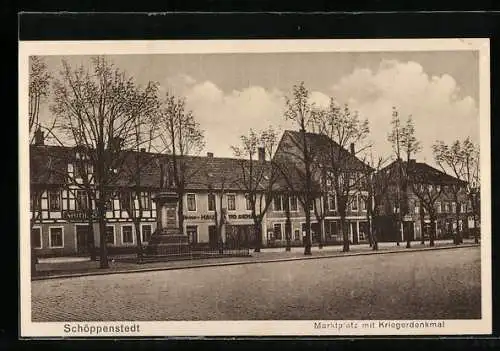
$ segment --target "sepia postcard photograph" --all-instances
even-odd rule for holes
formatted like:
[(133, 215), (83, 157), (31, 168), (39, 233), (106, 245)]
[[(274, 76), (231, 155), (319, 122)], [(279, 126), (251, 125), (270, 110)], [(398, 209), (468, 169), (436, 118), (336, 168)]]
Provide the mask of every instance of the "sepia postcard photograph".
[(492, 333), (490, 133), (490, 63), (488, 39), (464, 39), (73, 41), (19, 41), (19, 173), (21, 337), (268, 336), (475, 335)]

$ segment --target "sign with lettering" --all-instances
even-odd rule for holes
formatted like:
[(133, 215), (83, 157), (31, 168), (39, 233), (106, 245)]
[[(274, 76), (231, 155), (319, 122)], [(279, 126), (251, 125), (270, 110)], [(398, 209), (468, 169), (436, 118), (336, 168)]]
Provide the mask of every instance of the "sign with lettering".
[[(65, 210), (67, 211), (63, 211), (62, 216), (63, 219), (68, 220), (86, 220), (89, 218), (88, 213), (87, 211), (69, 210)], [(95, 208), (92, 212), (92, 218), (97, 220), (98, 216), (98, 212)]]
[[(205, 214), (203, 215), (184, 215), (184, 219), (187, 220), (215, 220), (215, 215)], [(238, 215), (234, 214), (230, 214), (226, 217), (229, 219), (252, 219), (252, 218), (251, 214), (240, 214)]]

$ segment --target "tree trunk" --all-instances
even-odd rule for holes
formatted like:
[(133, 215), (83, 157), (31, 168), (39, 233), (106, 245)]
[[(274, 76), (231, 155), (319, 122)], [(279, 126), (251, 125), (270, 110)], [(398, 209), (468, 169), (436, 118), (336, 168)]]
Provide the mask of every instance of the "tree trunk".
[[(93, 223), (94, 225), (93, 216), (93, 212), (91, 208), (88, 214), (88, 221), (89, 231), (88, 233), (89, 237), (87, 238), (89, 246), (91, 261), (96, 261), (97, 259), (96, 251), (95, 249), (94, 230)], [(91, 201), (89, 197), (90, 203)]]
[(367, 226), (366, 231), (367, 229), (367, 235), (369, 243), (369, 247), (373, 247), (373, 246), (372, 227), (371, 215), (372, 211), (370, 210), (371, 211), (367, 211)]
[(136, 245), (137, 252), (136, 250), (137, 258), (137, 259), (140, 264), (143, 260), (143, 250), (140, 226), (140, 218), (136, 218), (135, 213), (134, 216), (134, 222), (137, 247)]
[(321, 249), (323, 248), (323, 244), (324, 226), (324, 218), (320, 218), (322, 219), (318, 220), (319, 228), (319, 239), (318, 248)]
[[(108, 268), (109, 266), (107, 254), (106, 237), (106, 222), (104, 205), (105, 205), (101, 198), (97, 202), (98, 214), (99, 226), (100, 248), (100, 268), (103, 269)], [(98, 193), (102, 194), (102, 190)]]
[[(184, 215), (183, 213), (184, 193), (183, 191), (179, 191), (178, 194), (178, 205), (177, 210), (178, 214), (179, 226), (179, 230), (182, 232), (180, 233), (184, 233)], [(188, 236), (188, 241), (190, 241), (190, 239)]]
[(342, 233), (343, 241), (343, 252), (349, 252), (350, 250), (349, 239), (345, 213), (341, 213), (340, 216), (340, 229)]
[(458, 201), (458, 194), (455, 194), (455, 205), (456, 203), (455, 212), (455, 221), (456, 229), (455, 240), (455, 244), (458, 245), (462, 243), (462, 237), (459, 229), (460, 209), (460, 207)]
[(289, 216), (288, 216), (286, 221), (285, 224), (285, 233), (286, 245), (286, 249), (284, 249), (288, 252), (291, 251), (291, 222)]
[(396, 222), (397, 229), (396, 234), (396, 245), (399, 246), (400, 246), (400, 242), (401, 228), (401, 223), (399, 219), (397, 219)]
[(254, 229), (256, 240), (254, 252), (261, 252), (262, 242), (262, 222), (256, 219), (254, 219)]
[(371, 230), (372, 240), (372, 250), (377, 251), (378, 249), (377, 231), (376, 227), (375, 229), (374, 227), (373, 230), (369, 229)]
[(477, 224), (476, 226), (477, 220), (476, 222), (476, 217), (474, 214), (473, 218), (474, 224), (474, 229), (473, 227), (474, 233), (474, 240), (475, 244), (479, 244), (479, 230), (477, 228)]
[[(407, 231), (405, 235), (406, 235), (406, 248), (411, 248), (411, 239), (409, 231)], [(405, 233), (404, 230), (404, 225), (403, 228), (403, 233)]]
[(433, 215), (430, 218), (430, 234), (429, 232), (430, 240), (430, 247), (434, 247), (435, 245), (435, 241), (434, 243), (435, 238), (436, 224), (436, 220)]
[(31, 242), (30, 240), (30, 245), (31, 251), (30, 249), (31, 255), (31, 274), (32, 276), (36, 275), (36, 265), (38, 262), (38, 260), (34, 246), (33, 228), (35, 221), (32, 217), (30, 220), (30, 236)]
[(304, 242), (304, 255), (311, 255), (311, 219), (310, 212), (309, 208), (305, 209), (306, 225), (306, 236)]

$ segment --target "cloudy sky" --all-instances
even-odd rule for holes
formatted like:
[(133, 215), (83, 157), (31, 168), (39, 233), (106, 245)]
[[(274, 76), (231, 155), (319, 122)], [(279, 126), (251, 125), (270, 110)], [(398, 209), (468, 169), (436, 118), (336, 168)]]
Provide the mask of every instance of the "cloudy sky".
[[(391, 148), (387, 140), (391, 120), (392, 106), (396, 106), (405, 120), (410, 113), (415, 120), (417, 137), (422, 143), (423, 149), (416, 159), (433, 163), (431, 144), (437, 140), (448, 142), (470, 136), (475, 142), (479, 142), (479, 101), (478, 54), (472, 51), (448, 52), (303, 53), (213, 54), (121, 55), (108, 56), (115, 64), (142, 83), (152, 80), (160, 83), (161, 87), (187, 99), (188, 108), (192, 110), (206, 133), (206, 150), (218, 156), (232, 156), (230, 146), (238, 143), (240, 135), (252, 128), (259, 130), (271, 125), (278, 130), (293, 128), (283, 117), (284, 97), (290, 94), (292, 86), (302, 81), (311, 92), (311, 99), (318, 104), (326, 104), (331, 96), (341, 103), (347, 103), (370, 122), (370, 137), (374, 155), (390, 155)], [(61, 65), (62, 56), (47, 56), (45, 60), (50, 70), (56, 75)], [(63, 57), (73, 64), (88, 64), (90, 58), (82, 56)], [(45, 107), (42, 118), (46, 120), (52, 118)]]

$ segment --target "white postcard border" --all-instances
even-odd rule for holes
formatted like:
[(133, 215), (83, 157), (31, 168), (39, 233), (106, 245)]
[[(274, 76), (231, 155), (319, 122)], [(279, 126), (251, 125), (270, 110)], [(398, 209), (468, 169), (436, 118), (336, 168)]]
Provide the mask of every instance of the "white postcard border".
[[(490, 70), (489, 39), (484, 38), (468, 39), (411, 39), (303, 40), (194, 40), (148, 41), (19, 41), (19, 192), (20, 236), (20, 335), (24, 337), (99, 336), (227, 336), (233, 335), (248, 336), (330, 335), (334, 336), (387, 335), (459, 335), (490, 334), (492, 330), (491, 251), (491, 205), (490, 152)], [(30, 55), (91, 55), (98, 54), (115, 55), (120, 54), (217, 53), (313, 52), (449, 51), (480, 51), (480, 101), (481, 197), (481, 298), (482, 320), (396, 321), (196, 321), (140, 322), (128, 321), (107, 322), (35, 323), (31, 321), (31, 305), (29, 211), (29, 147), (27, 141), (28, 81), (28, 59)], [(91, 327), (138, 324), (140, 332), (114, 332), (95, 335), (90, 334)], [(354, 322), (359, 324), (359, 328), (314, 328), (317, 322), (328, 324)], [(65, 332), (65, 328), (87, 324), (89, 332)], [(390, 323), (388, 328), (364, 328), (362, 323)], [(427, 327), (400, 327), (412, 323), (432, 323)]]

